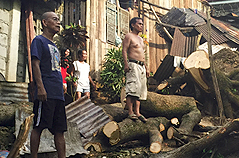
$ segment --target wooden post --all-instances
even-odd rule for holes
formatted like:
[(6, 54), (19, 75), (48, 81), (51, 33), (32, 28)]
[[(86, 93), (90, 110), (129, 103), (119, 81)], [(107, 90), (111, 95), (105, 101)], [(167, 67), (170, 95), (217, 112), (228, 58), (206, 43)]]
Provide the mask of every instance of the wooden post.
[(219, 110), (219, 115), (221, 119), (220, 122), (222, 125), (222, 119), (226, 118), (225, 117), (224, 112), (223, 105), (220, 93), (220, 89), (219, 88), (217, 79), (214, 65), (214, 61), (212, 57), (212, 53), (211, 36), (211, 23), (210, 10), (210, 6), (206, 5), (205, 4), (207, 14), (207, 18), (208, 32), (208, 49), (210, 64), (210, 70), (212, 78), (214, 88), (217, 101)]
[(31, 10), (31, 6), (32, 2), (31, 1), (27, 1), (25, 6), (26, 6), (25, 12), (26, 20), (26, 32), (27, 46), (28, 62), (29, 79), (30, 84), (29, 85), (29, 92), (31, 96), (31, 100), (33, 101), (34, 97), (34, 90), (33, 92), (34, 87), (33, 80), (33, 76), (31, 60), (31, 54), (30, 49), (31, 43), (35, 35), (35, 33), (33, 23), (33, 12)]

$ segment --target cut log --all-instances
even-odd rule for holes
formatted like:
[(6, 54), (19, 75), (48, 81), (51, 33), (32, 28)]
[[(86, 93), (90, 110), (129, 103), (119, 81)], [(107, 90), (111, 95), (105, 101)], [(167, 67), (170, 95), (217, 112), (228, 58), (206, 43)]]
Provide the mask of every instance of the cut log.
[(169, 127), (167, 131), (167, 137), (168, 139), (172, 139), (174, 135), (174, 131), (175, 131), (173, 127)]
[(176, 118), (172, 118), (171, 120), (171, 124), (177, 126), (180, 124), (178, 119)]
[(162, 83), (157, 86), (157, 90), (161, 90), (165, 88), (166, 86), (167, 88), (168, 82), (167, 81), (163, 81)]
[(120, 134), (119, 127), (117, 123), (118, 122), (112, 121), (108, 123), (103, 127), (103, 132), (109, 139), (109, 143), (112, 145), (116, 145), (120, 140)]
[(160, 123), (159, 127), (160, 131), (159, 129), (160, 132), (165, 131), (165, 126), (161, 123)]
[(185, 60), (183, 64), (186, 69), (195, 68), (207, 69), (211, 67), (210, 66), (209, 55), (203, 50), (198, 50), (194, 52), (188, 56), (186, 60)]
[(113, 121), (112, 121), (108, 123), (104, 126), (103, 131), (103, 132), (109, 139), (111, 137), (112, 133), (118, 130), (119, 130), (119, 128), (117, 124), (117, 122)]
[(84, 150), (85, 149), (89, 151), (91, 151), (102, 152), (102, 148), (100, 143), (95, 142), (95, 143), (90, 142), (88, 143), (84, 146)]
[(149, 130), (149, 134), (150, 146), (149, 150), (153, 153), (158, 153), (160, 152), (162, 148), (163, 136), (161, 134), (158, 129), (151, 129), (153, 130)]

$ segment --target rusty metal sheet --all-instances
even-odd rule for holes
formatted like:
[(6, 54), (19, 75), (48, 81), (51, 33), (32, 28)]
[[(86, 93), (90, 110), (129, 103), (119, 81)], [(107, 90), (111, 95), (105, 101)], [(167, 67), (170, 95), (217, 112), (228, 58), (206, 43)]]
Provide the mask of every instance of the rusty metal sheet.
[[(219, 31), (213, 26), (210, 28), (212, 28), (211, 31), (211, 40), (213, 45), (221, 44), (226, 42), (229, 41), (224, 35), (223, 33)], [(202, 33), (204, 38), (208, 41), (208, 28), (207, 24), (204, 25), (196, 27), (194, 28), (200, 33)]]
[(90, 99), (87, 98), (87, 96), (85, 96), (80, 99), (74, 102), (67, 105), (66, 108), (66, 113), (67, 119), (69, 122), (76, 123), (76, 125), (80, 132), (82, 136), (82, 140), (83, 144), (85, 144), (90, 141), (93, 137), (93, 134), (96, 132), (103, 126), (107, 123), (111, 121), (109, 117), (105, 113), (101, 107), (97, 106), (93, 103), (92, 103)]
[(184, 57), (188, 57), (192, 52), (196, 51), (196, 46), (197, 38), (199, 37), (195, 36), (187, 37), (183, 35), (183, 33), (177, 28), (176, 28), (174, 33), (174, 37), (171, 48), (170, 53), (170, 55), (175, 56)]

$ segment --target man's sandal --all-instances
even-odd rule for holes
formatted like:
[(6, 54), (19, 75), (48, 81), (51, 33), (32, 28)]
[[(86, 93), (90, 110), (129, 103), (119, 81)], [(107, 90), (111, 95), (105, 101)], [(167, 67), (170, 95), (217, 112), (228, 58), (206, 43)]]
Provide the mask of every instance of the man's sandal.
[(142, 115), (138, 116), (138, 119), (145, 123), (146, 121), (147, 123), (147, 119)]
[(137, 120), (138, 118), (135, 114), (132, 114), (128, 115), (128, 119), (129, 118), (132, 120)]

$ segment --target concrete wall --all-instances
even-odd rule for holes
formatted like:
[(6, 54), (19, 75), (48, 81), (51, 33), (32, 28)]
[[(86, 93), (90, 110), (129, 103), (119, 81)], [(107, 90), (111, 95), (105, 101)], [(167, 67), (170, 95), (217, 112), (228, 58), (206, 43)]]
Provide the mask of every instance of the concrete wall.
[(0, 0), (0, 34), (0, 74), (1, 72), (6, 79), (6, 65), (7, 59), (8, 41), (8, 35), (10, 24), (10, 12), (12, 4), (10, 1)]
[(6, 79), (7, 81), (11, 81), (16, 82), (17, 74), (17, 70), (18, 52), (19, 36), (20, 22), (21, 8), (21, 4), (20, 0), (12, 0), (10, 1), (0, 0), (0, 52), (0, 71)]

